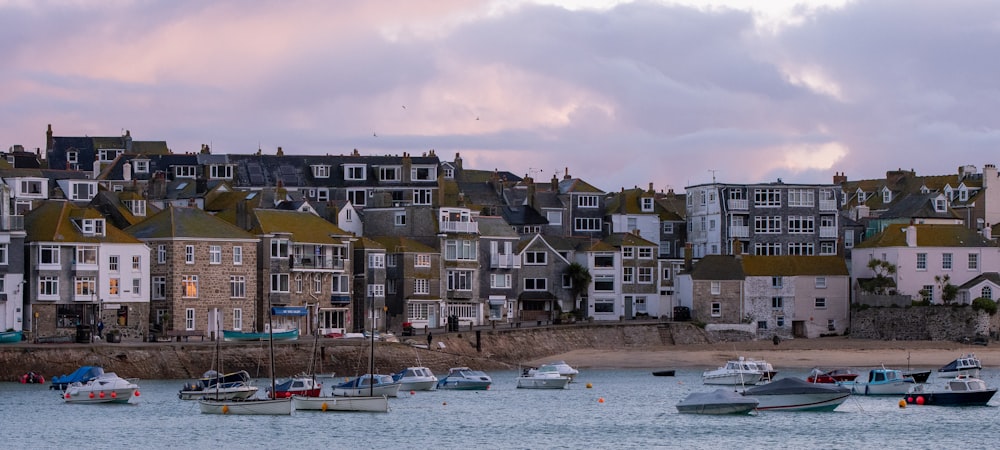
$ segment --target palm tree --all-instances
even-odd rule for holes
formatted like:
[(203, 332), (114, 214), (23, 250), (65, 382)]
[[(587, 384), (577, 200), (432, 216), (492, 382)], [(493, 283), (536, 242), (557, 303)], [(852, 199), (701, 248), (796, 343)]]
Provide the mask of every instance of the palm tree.
[(575, 305), (581, 294), (587, 292), (589, 286), (592, 281), (592, 277), (588, 268), (577, 262), (572, 262), (566, 269), (564, 273), (569, 278), (571, 285), (570, 289)]

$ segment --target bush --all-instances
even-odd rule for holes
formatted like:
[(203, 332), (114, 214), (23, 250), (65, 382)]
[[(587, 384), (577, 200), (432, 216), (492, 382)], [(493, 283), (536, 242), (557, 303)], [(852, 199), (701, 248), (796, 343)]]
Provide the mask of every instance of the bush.
[(985, 298), (980, 297), (973, 300), (972, 305), (973, 310), (978, 311), (984, 311), (991, 315), (995, 315), (997, 311), (997, 304), (993, 300)]

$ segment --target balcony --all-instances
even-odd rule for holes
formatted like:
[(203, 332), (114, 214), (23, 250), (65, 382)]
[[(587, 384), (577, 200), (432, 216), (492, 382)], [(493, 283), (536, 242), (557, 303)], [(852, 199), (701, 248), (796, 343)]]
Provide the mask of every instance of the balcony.
[(838, 234), (837, 227), (819, 227), (819, 234), (820, 238), (837, 238)]
[(513, 254), (491, 254), (490, 267), (496, 269), (505, 269), (520, 268), (520, 258)]
[(749, 227), (744, 225), (729, 225), (729, 237), (734, 238), (749, 238)]
[(24, 231), (24, 216), (18, 215), (9, 215), (11, 216), (0, 217), (0, 231)]
[(838, 209), (837, 200), (819, 200), (819, 207), (821, 211), (837, 211)]
[(478, 222), (446, 221), (440, 221), (440, 231), (446, 233), (450, 232), (455, 233), (478, 233)]
[(344, 258), (331, 258), (323, 256), (314, 256), (292, 255), (292, 270), (344, 270)]
[(729, 210), (735, 210), (748, 211), (748, 199), (728, 199), (727, 204)]

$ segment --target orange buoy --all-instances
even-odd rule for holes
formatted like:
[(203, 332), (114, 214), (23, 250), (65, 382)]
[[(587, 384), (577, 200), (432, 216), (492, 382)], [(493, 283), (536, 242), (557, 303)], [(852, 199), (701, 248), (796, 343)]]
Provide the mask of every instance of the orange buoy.
[(328, 406), (326, 402), (325, 402), (321, 404), (321, 410), (324, 412), (326, 412), (328, 408)]
[(222, 409), (222, 413), (224, 414), (228, 414), (229, 410), (229, 409), (227, 405), (223, 405)]
[(900, 401), (899, 399), (898, 406), (901, 408), (905, 408), (907, 403), (906, 400), (902, 399)]
[(603, 397), (601, 397), (598, 399), (598, 403), (604, 403), (605, 401)]
[(587, 390), (592, 388), (592, 384), (588, 382), (586, 385)]

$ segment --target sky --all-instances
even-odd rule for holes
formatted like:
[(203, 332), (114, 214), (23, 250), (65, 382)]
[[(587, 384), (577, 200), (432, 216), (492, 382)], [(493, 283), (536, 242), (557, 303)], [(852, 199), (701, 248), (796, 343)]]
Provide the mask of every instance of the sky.
[(215, 154), (275, 153), (310, 154), (420, 155), (432, 149), (444, 161), (461, 154), (465, 168), (507, 171), (541, 181), (568, 173), (608, 192), (652, 183), (657, 192), (716, 181), (727, 183), (830, 183), (837, 172), (851, 180), (882, 178), (887, 170), (912, 169), (919, 175), (955, 174), (959, 166), (993, 164), (1000, 144), (1000, 11), (995, 2), (962, 0), (691, 1), (539, 0), (265, 0), (0, 0), (0, 147), (45, 148), (45, 129), (50, 123), (56, 136), (118, 136), (128, 129), (134, 140), (165, 141), (174, 153), (194, 152), (207, 143)]

